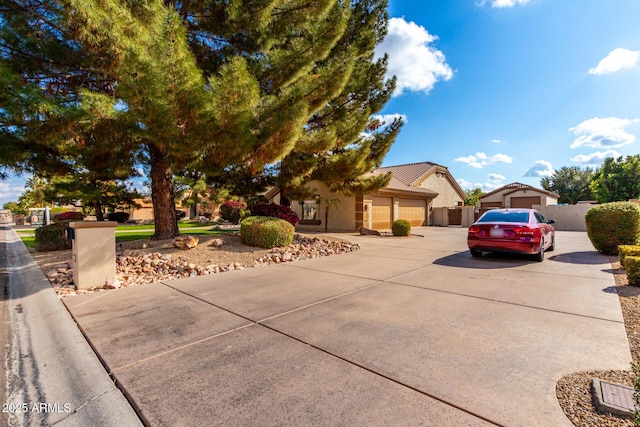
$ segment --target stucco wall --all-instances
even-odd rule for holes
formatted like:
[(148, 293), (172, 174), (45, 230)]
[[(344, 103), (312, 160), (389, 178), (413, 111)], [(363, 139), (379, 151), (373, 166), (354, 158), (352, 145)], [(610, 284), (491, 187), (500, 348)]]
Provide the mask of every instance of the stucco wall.
[(432, 205), (434, 208), (439, 207), (451, 207), (463, 202), (464, 200), (457, 192), (445, 174), (439, 173), (433, 173), (422, 182), (419, 187), (428, 189), (439, 193), (437, 197), (433, 199)]
[[(321, 221), (319, 225), (297, 224), (296, 229), (300, 231), (325, 231), (325, 209), (327, 205), (326, 198), (331, 199), (338, 199), (339, 201), (331, 205), (329, 209), (328, 222), (328, 231), (352, 231), (356, 230), (355, 221), (356, 216), (355, 211), (355, 197), (346, 197), (336, 193), (331, 192), (325, 185), (318, 181), (311, 181), (307, 187), (316, 189), (316, 194), (320, 195), (320, 202), (317, 206), (318, 210), (317, 219)], [(297, 201), (292, 201), (291, 207), (302, 219), (302, 205)]]
[(595, 205), (583, 204), (579, 204), (577, 205), (554, 205), (548, 206), (534, 205), (533, 208), (538, 210), (544, 215), (546, 219), (555, 219), (554, 228), (558, 231), (586, 231), (585, 213)]

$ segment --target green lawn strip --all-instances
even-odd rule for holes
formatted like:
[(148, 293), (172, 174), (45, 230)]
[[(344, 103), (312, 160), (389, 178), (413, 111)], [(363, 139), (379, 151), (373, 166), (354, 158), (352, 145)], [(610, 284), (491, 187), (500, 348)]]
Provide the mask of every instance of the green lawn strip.
[[(116, 233), (116, 242), (131, 241), (151, 238), (154, 232), (153, 229), (147, 231), (143, 230), (136, 232), (132, 232)], [(203, 235), (212, 236), (221, 235), (236, 231), (238, 230), (216, 230), (210, 229), (188, 230), (188, 229), (182, 232), (183, 235)], [(20, 238), (28, 248), (36, 248), (35, 235), (22, 235)]]

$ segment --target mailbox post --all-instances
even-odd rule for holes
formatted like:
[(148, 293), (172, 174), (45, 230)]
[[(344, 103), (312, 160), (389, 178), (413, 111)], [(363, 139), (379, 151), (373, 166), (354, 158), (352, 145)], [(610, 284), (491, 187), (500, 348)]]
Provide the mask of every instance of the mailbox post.
[(112, 221), (97, 222), (90, 221), (86, 222), (70, 222), (72, 245), (73, 279), (77, 289), (85, 289), (104, 286), (107, 280), (114, 281), (116, 277), (115, 236), (115, 228), (118, 222)]

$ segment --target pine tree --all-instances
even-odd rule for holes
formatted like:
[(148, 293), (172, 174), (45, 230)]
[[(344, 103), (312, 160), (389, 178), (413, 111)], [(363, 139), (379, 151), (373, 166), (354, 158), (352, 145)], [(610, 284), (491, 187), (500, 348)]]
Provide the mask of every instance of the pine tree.
[[(386, 0), (360, 0), (351, 2), (352, 12), (347, 30), (335, 48), (337, 55), (343, 54), (351, 59), (351, 73), (340, 93), (309, 119), (302, 138), (298, 140), (294, 149), (281, 163), (277, 182), (286, 199), (299, 199), (307, 197), (315, 191), (305, 185), (312, 180), (320, 180), (332, 190), (347, 195), (377, 190), (387, 184), (390, 177), (386, 175), (370, 175), (371, 170), (380, 166), (402, 125), (401, 120), (382, 124), (371, 116), (380, 111), (389, 99), (395, 87), (395, 79), (385, 80), (387, 57), (374, 60), (374, 48), (386, 35), (388, 17)], [(320, 64), (319, 69), (328, 65)]]

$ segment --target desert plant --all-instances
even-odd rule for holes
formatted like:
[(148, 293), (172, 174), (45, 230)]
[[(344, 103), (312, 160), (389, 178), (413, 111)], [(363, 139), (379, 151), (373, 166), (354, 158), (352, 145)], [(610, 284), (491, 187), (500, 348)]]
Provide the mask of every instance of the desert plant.
[(64, 221), (40, 227), (35, 230), (35, 242), (39, 251), (50, 251), (67, 249), (71, 247), (71, 241), (67, 239), (67, 234), (66, 236), (69, 221)]
[(84, 215), (80, 212), (71, 211), (67, 211), (55, 215), (53, 219), (57, 222), (64, 221), (81, 221), (84, 219)]
[(273, 217), (255, 216), (251, 216), (242, 220), (240, 227), (240, 234), (242, 242), (247, 245), (270, 249), (277, 246), (281, 247), (290, 245), (293, 239), (295, 227), (285, 220)]
[(585, 216), (587, 232), (588, 236), (596, 250), (608, 255), (618, 255), (618, 245), (634, 245), (640, 243), (640, 208), (637, 204), (629, 202), (614, 202), (596, 206), (588, 211)]
[(392, 224), (392, 234), (395, 236), (409, 236), (411, 231), (411, 227), (410, 222), (404, 219), (396, 219)]
[(109, 221), (115, 221), (119, 223), (123, 223), (127, 221), (129, 218), (129, 214), (125, 212), (111, 212), (109, 213), (108, 213), (107, 217)]
[(269, 204), (263, 203), (257, 203), (253, 208), (251, 212), (253, 216), (265, 216), (279, 218), (285, 220), (294, 226), (300, 221), (298, 214), (289, 207), (273, 203)]
[(229, 222), (236, 223), (240, 220), (240, 212), (246, 209), (247, 205), (241, 201), (232, 201), (230, 200), (225, 202), (219, 207), (220, 217)]
[(629, 256), (640, 256), (640, 245), (618, 245), (618, 251), (619, 261), (622, 267), (625, 267), (625, 258)]
[(628, 283), (635, 286), (640, 286), (640, 256), (627, 256), (625, 259), (625, 268), (627, 273)]

